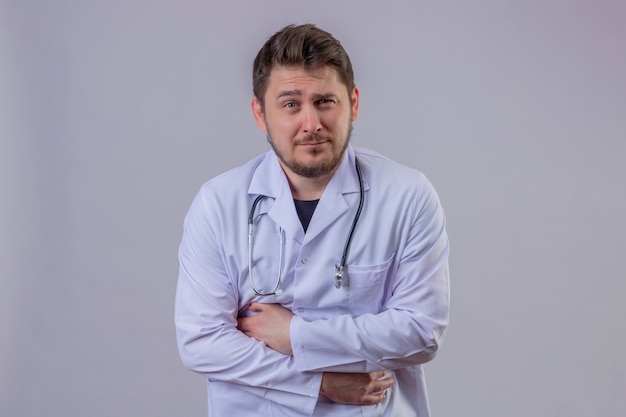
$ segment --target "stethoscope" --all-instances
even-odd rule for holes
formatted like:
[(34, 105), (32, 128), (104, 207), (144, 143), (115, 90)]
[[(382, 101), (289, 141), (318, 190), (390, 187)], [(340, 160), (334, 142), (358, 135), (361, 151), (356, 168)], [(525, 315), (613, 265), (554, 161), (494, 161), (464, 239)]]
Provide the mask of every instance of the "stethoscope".
[[(284, 243), (283, 232), (282, 228), (279, 228), (280, 239), (279, 248), (278, 272), (274, 288), (269, 292), (263, 292), (258, 290), (254, 283), (252, 268), (252, 256), (253, 236), (254, 216), (257, 205), (264, 198), (275, 198), (263, 195), (258, 195), (254, 201), (251, 208), (248, 219), (249, 230), (248, 239), (248, 267), (250, 284), (255, 294), (259, 296), (264, 296), (281, 295), (283, 291), (279, 288), (281, 281), (281, 274), (283, 263)], [(359, 181), (360, 193), (360, 197), (359, 204), (346, 240), (340, 263), (335, 265), (334, 284), (337, 289), (343, 288), (344, 280), (344, 272), (350, 245), (353, 237), (354, 232), (362, 210), (364, 201), (364, 185), (360, 165), (355, 157), (355, 167)]]

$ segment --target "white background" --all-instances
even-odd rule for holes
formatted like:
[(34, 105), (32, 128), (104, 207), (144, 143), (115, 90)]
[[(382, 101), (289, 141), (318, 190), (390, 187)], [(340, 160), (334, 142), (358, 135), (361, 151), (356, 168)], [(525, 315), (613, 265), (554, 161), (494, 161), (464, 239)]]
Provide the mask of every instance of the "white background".
[(202, 182), (268, 148), (263, 134), (257, 131), (250, 113), (252, 59), (266, 38), (285, 24), (313, 22), (336, 35), (351, 55), (361, 93), (361, 110), (352, 141), (424, 171), (437, 188), (447, 213), (451, 241), (452, 319), (444, 347), (427, 369), (433, 417), (626, 416), (625, 333), (626, 245), (626, 3), (620, 0), (434, 1), (348, 1), (0, 0), (0, 416), (197, 417), (206, 415), (204, 380), (182, 367), (176, 351), (173, 318), (178, 248), (184, 214)]

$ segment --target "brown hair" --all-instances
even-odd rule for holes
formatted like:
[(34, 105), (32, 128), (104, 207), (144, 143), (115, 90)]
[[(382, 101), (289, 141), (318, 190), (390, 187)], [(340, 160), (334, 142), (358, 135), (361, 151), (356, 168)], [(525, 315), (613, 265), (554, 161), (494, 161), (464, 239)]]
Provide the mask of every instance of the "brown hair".
[(288, 25), (270, 37), (259, 51), (254, 61), (253, 68), (253, 93), (263, 105), (270, 74), (274, 66), (301, 66), (307, 70), (327, 66), (335, 70), (340, 80), (348, 90), (348, 94), (351, 94), (354, 87), (354, 77), (351, 63), (348, 55), (338, 40), (329, 33), (316, 27), (312, 24), (305, 24), (301, 25)]

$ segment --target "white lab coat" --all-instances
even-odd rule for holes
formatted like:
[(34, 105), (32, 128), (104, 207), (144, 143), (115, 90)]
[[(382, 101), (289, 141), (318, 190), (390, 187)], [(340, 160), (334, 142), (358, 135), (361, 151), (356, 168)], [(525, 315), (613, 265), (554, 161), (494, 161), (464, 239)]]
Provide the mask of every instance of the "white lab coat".
[[(175, 314), (179, 351), (184, 364), (207, 378), (209, 416), (361, 416), (428, 417), (429, 413), (422, 363), (431, 360), (442, 341), (448, 321), (449, 285), (447, 257), (449, 249), (444, 216), (436, 193), (424, 175), (367, 150), (349, 146), (346, 155), (324, 191), (305, 234), (297, 215), (288, 182), (273, 152), (269, 151), (240, 167), (225, 173), (206, 183), (195, 198), (185, 220), (184, 233), (179, 253), (180, 265)], [(373, 406), (337, 405), (319, 394), (322, 372), (366, 372), (391, 369), (396, 380), (383, 403)], [(281, 304), (295, 313), (290, 327), (293, 356), (286, 356), (237, 331), (237, 316), (249, 314), (246, 307), (253, 301)], [(248, 279), (248, 214), (257, 195), (271, 196), (260, 201), (255, 214), (253, 265), (255, 285), (259, 291), (271, 291), (276, 281), (278, 267), (280, 227), (284, 237), (284, 254), (281, 283), (282, 294), (267, 297), (255, 296)], [(347, 258), (347, 285), (338, 290), (334, 285), (334, 266), (338, 264), (359, 201), (359, 184), (354, 165), (355, 154), (362, 169), (365, 185), (365, 202)]]

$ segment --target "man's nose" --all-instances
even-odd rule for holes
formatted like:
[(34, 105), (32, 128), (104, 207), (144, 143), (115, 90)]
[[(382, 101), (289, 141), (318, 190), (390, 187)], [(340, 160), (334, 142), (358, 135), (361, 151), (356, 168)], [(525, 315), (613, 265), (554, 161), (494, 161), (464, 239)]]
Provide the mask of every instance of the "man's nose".
[(302, 124), (303, 122), (302, 128), (304, 132), (308, 134), (321, 131), (322, 128), (321, 121), (318, 111), (312, 106), (306, 106), (303, 110), (302, 115), (303, 119)]

